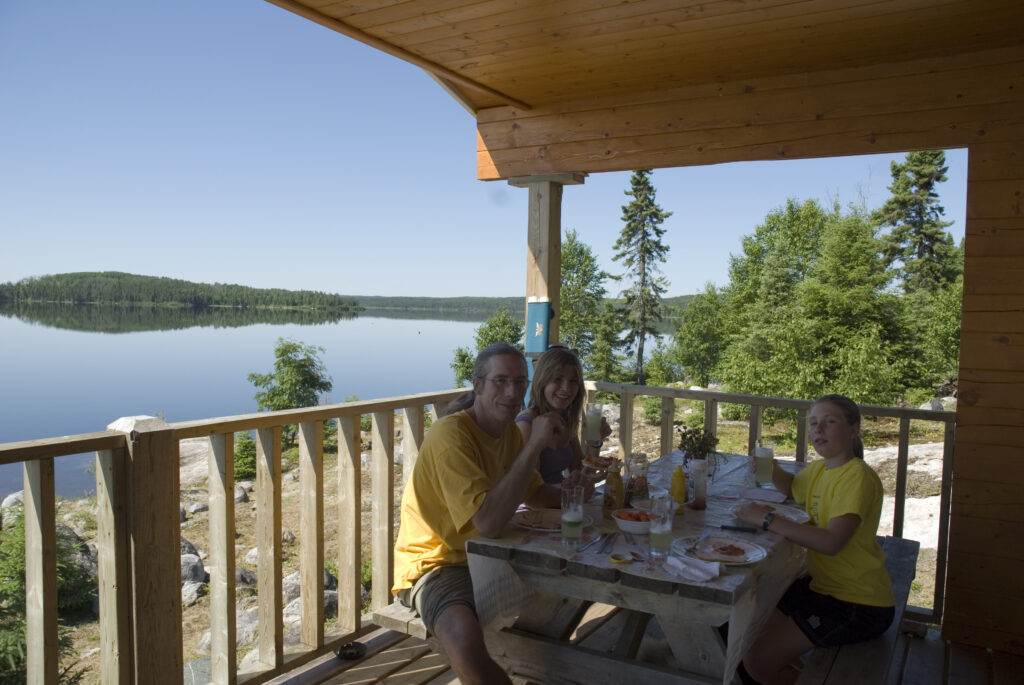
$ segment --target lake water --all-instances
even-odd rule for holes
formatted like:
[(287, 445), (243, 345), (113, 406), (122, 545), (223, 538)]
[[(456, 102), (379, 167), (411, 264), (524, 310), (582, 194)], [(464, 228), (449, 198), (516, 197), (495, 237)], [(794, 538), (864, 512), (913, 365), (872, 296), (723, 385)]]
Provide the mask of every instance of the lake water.
[[(0, 443), (99, 431), (121, 416), (161, 415), (168, 423), (256, 412), (255, 388), (246, 378), (250, 372), (268, 373), (273, 369), (275, 341), (282, 336), (325, 348), (322, 358), (335, 386), (328, 401), (341, 402), (351, 395), (371, 399), (451, 388), (456, 384), (449, 363), (457, 346), (473, 346), (473, 335), (480, 322), (363, 317), (313, 325), (287, 324), (259, 324), (231, 327), (197, 327), (121, 333), (95, 332), (54, 327), (10, 316), (0, 316), (0, 389)], [(66, 497), (80, 496), (96, 487), (86, 470), (93, 463), (93, 454), (58, 458), (56, 466), (57, 494)], [(23, 488), (21, 465), (0, 465), (0, 497)]]

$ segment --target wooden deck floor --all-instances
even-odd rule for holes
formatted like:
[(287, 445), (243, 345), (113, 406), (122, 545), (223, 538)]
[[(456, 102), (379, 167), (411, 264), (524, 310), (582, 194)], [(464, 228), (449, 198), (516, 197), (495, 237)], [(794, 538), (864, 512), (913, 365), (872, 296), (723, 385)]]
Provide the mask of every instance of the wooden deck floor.
[[(393, 685), (445, 685), (459, 683), (444, 656), (433, 649), (427, 642), (385, 629), (376, 629), (359, 640), (367, 646), (366, 657), (355, 661), (344, 661), (332, 656), (322, 658), (309, 663), (302, 668), (272, 681), (276, 685), (312, 685), (316, 683), (335, 685), (368, 685), (374, 683)], [(1014, 685), (1024, 682), (1024, 657), (980, 648), (943, 642), (937, 628), (931, 628), (923, 638), (905, 634), (903, 649), (885, 685)], [(526, 681), (520, 678), (513, 678), (514, 685), (525, 685)]]

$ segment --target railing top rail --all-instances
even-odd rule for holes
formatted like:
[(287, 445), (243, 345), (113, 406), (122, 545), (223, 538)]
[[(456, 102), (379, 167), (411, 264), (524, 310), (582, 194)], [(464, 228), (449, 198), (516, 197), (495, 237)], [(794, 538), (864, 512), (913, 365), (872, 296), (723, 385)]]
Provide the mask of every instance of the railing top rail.
[(110, 430), (98, 432), (0, 444), (0, 464), (8, 464), (32, 461), (45, 458), (92, 452), (100, 450), (121, 448), (125, 446), (125, 433)]
[(392, 411), (412, 405), (429, 404), (435, 401), (450, 401), (470, 389), (464, 387), (440, 391), (436, 391), (370, 400), (364, 400), (269, 412), (263, 412), (174, 423), (169, 425), (176, 439), (203, 437), (216, 434), (264, 428), (310, 421), (321, 421), (373, 412)]
[[(773, 407), (788, 409), (809, 409), (813, 404), (813, 400), (802, 400), (765, 396), (749, 395), (700, 389), (659, 387), (590, 381), (585, 381), (584, 385), (589, 390), (619, 394), (626, 392), (635, 395), (643, 395), (701, 400), (713, 399), (719, 402)], [(956, 412), (909, 408), (902, 408), (860, 404), (861, 414), (869, 416), (918, 419), (922, 420), (951, 423), (955, 421)]]

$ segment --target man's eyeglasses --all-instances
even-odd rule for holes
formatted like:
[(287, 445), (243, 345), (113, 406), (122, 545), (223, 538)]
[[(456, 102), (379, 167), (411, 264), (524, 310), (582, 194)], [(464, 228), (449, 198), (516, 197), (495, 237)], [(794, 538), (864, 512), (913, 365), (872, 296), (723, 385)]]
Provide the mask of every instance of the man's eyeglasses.
[(529, 383), (528, 378), (522, 377), (517, 377), (513, 378), (502, 376), (491, 378), (483, 376), (483, 380), (491, 381), (500, 391), (505, 391), (512, 387), (519, 391), (525, 391)]

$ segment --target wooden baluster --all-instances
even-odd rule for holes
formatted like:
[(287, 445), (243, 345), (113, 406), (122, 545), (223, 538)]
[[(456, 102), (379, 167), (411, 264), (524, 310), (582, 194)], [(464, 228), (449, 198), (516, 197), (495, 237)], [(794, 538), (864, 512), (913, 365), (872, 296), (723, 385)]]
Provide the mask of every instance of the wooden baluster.
[(277, 668), (283, 664), (282, 569), (281, 532), (281, 426), (257, 430), (256, 486), (258, 565), (258, 637), (259, 662)]
[(747, 454), (750, 455), (754, 454), (754, 447), (758, 445), (762, 434), (762, 418), (763, 406), (751, 404), (749, 408), (748, 420), (749, 424), (748, 435), (748, 449)]
[(403, 407), (402, 432), (402, 457), (403, 489), (407, 484), (418, 456), (424, 437), (424, 405), (419, 405)]
[(99, 603), (101, 666), (100, 678), (104, 682), (126, 683), (130, 681), (130, 613), (131, 601), (129, 571), (129, 543), (125, 481), (126, 453), (124, 449), (101, 450), (96, 453), (97, 513), (97, 543), (98, 551), (97, 568)]
[(900, 417), (898, 453), (893, 519), (893, 536), (902, 538), (905, 512), (905, 502), (909, 456), (910, 419), (906, 417)]
[(633, 393), (623, 390), (620, 395), (620, 415), (619, 432), (620, 458), (624, 464), (632, 451), (633, 419), (633, 413), (634, 397)]
[(361, 482), (361, 458), (360, 415), (339, 417), (338, 444), (338, 508), (337, 512), (339, 547), (337, 564), (339, 569), (338, 628), (344, 633), (351, 633), (359, 628), (362, 607), (361, 588), (361, 515), (362, 505)]
[(392, 603), (391, 587), (393, 583), (394, 504), (394, 414), (391, 410), (372, 413), (372, 489), (373, 493), (371, 545), (372, 561), (372, 608), (377, 609)]
[(301, 625), (301, 642), (307, 646), (318, 649), (324, 645), (324, 528), (323, 503), (323, 423), (318, 421), (300, 423), (298, 429), (299, 449), (300, 501), (300, 592), (302, 608)]
[(674, 428), (675, 402), (673, 397), (661, 397), (660, 436), (660, 455), (669, 454), (674, 448)]
[(26, 613), (26, 654), (27, 682), (33, 685), (56, 685), (58, 681), (58, 663), (57, 584), (54, 475), (53, 457), (23, 462)]
[(717, 436), (718, 405), (718, 401), (714, 399), (709, 398), (705, 400), (704, 415), (704, 429), (705, 431)]
[(234, 477), (234, 433), (212, 435), (208, 439), (208, 473), (210, 541), (209, 545), (210, 571), (211, 679), (219, 685), (233, 685), (237, 682), (236, 663), (235, 544)]
[(807, 433), (808, 427), (808, 408), (798, 409), (796, 425), (796, 453), (795, 457), (796, 461), (801, 463), (806, 462), (808, 437)]

